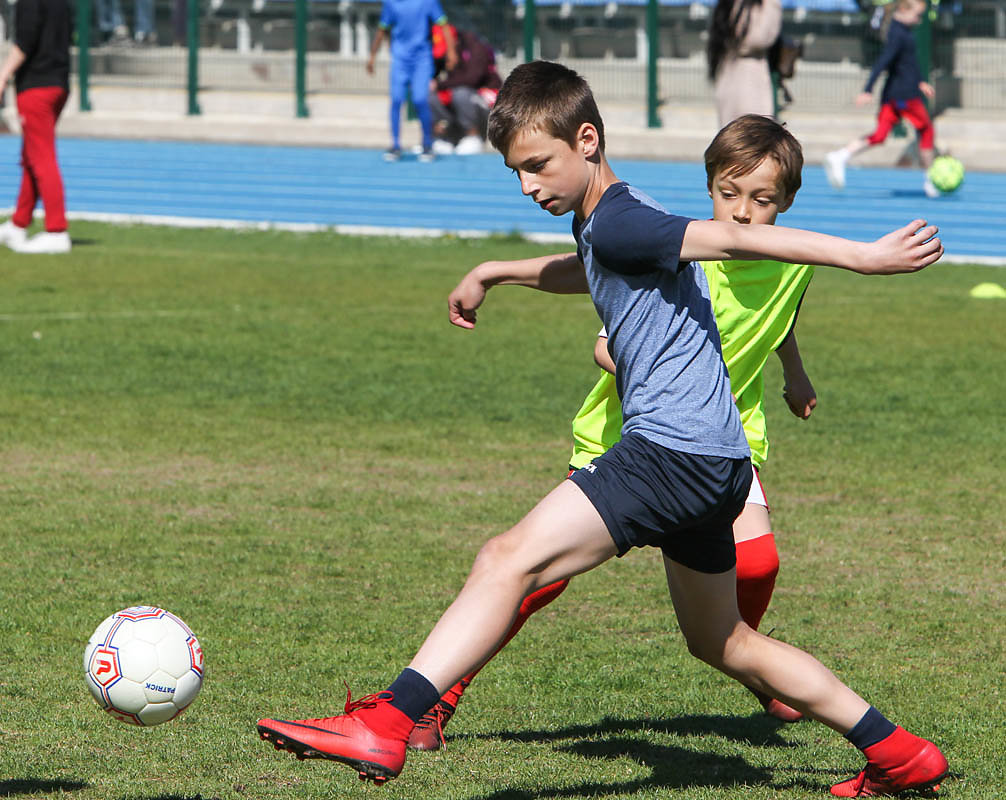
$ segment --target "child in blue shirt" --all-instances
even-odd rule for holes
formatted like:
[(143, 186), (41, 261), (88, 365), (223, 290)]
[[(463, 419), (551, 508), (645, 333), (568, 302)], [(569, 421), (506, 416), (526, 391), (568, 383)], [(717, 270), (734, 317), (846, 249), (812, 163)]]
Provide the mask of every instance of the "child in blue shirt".
[(660, 547), (678, 623), (693, 655), (749, 686), (782, 701), (839, 732), (866, 754), (867, 765), (858, 776), (831, 787), (835, 796), (857, 797), (931, 787), (947, 775), (947, 762), (935, 744), (897, 727), (809, 654), (754, 631), (742, 621), (737, 608), (733, 523), (748, 496), (752, 473), (747, 442), (732, 398), (704, 272), (695, 260), (762, 259), (840, 267), (867, 274), (916, 271), (937, 260), (943, 252), (934, 227), (920, 219), (869, 244), (788, 228), (685, 218), (670, 214), (638, 189), (618, 180), (605, 158), (603, 123), (586, 81), (563, 65), (538, 61), (516, 67), (504, 84), (489, 121), (489, 138), (518, 177), (522, 192), (555, 217), (572, 211), (577, 252), (506, 262), (484, 262), (465, 276), (448, 298), (450, 322), (471, 329), (489, 288), (503, 283), (557, 293), (590, 293), (607, 333), (623, 410), (622, 438), (601, 456), (555, 488), (515, 526), (482, 547), (465, 584), (406, 669), (382, 692), (346, 702), (344, 715), (302, 720), (262, 719), (257, 726), (260, 737), (303, 758), (325, 758), (351, 765), (362, 777), (381, 783), (398, 775), (405, 763), (406, 743), (415, 723), (462, 677), (487, 661), (509, 631), (523, 598), (543, 587), (588, 570), (637, 546)]
[[(844, 147), (826, 154), (824, 163), (827, 179), (834, 188), (845, 188), (845, 167), (852, 157), (870, 147), (883, 143), (894, 126), (902, 119), (907, 120), (917, 131), (920, 160), (925, 171), (934, 161), (934, 127), (924, 101), (935, 97), (935, 87), (923, 80), (912, 28), (919, 24), (927, 6), (925, 0), (895, 0), (896, 4), (883, 51), (874, 64), (863, 90), (856, 99), (857, 105), (867, 105), (873, 101), (873, 88), (882, 73), (887, 72), (887, 77), (882, 92), (876, 127), (870, 135), (857, 138)], [(930, 198), (938, 197), (940, 193), (926, 175), (923, 182), (923, 191)]]
[(372, 42), (370, 54), (366, 67), (368, 73), (373, 74), (376, 55), (385, 39), (390, 35), (391, 61), (390, 84), (390, 115), (392, 146), (385, 153), (385, 160), (396, 161), (401, 157), (400, 131), (401, 125), (401, 107), (409, 93), (422, 127), (422, 146), (421, 161), (433, 160), (432, 144), (433, 140), (432, 114), (428, 100), (430, 86), (434, 76), (431, 35), (432, 26), (439, 26), (447, 43), (446, 68), (452, 69), (457, 60), (455, 39), (439, 0), (384, 0), (379, 25)]

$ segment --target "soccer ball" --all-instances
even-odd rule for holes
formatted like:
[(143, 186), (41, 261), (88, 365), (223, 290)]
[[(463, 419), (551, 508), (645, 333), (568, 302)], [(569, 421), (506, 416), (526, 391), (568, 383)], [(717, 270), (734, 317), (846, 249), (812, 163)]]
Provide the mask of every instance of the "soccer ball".
[(98, 626), (88, 642), (83, 659), (85, 679), (91, 693), (101, 707), (119, 721), (140, 726), (153, 726), (169, 721), (182, 712), (196, 697), (202, 687), (204, 664), (202, 648), (189, 627), (178, 617), (163, 609), (151, 606), (133, 606), (111, 615)]
[(957, 159), (951, 156), (943, 155), (935, 158), (928, 171), (929, 180), (938, 190), (944, 193), (950, 193), (956, 190), (962, 183), (965, 175), (963, 164)]

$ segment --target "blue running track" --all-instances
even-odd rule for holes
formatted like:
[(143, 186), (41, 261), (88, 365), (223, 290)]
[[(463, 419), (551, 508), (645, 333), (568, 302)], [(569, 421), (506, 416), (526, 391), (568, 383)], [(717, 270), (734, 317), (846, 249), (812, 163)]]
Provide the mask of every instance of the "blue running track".
[[(70, 214), (78, 218), (147, 220), (158, 218), (177, 223), (206, 221), (285, 226), (329, 226), (342, 231), (520, 233), (550, 239), (568, 237), (570, 218), (553, 219), (520, 194), (517, 182), (498, 155), (441, 158), (429, 165), (405, 155), (400, 163), (384, 163), (380, 151), (320, 148), (141, 141), (60, 139), (58, 146)], [(1006, 174), (972, 173), (954, 195), (928, 200), (923, 194), (918, 170), (850, 168), (844, 193), (830, 189), (819, 166), (808, 166), (794, 207), (779, 220), (785, 224), (863, 240), (875, 238), (920, 216), (940, 226), (946, 252), (957, 260), (969, 259), (1006, 264)], [(615, 160), (612, 165), (620, 178), (635, 184), (676, 213), (704, 219), (712, 212), (700, 163)], [(18, 138), (0, 137), (0, 181), (6, 192), (0, 203), (12, 205), (20, 178)]]

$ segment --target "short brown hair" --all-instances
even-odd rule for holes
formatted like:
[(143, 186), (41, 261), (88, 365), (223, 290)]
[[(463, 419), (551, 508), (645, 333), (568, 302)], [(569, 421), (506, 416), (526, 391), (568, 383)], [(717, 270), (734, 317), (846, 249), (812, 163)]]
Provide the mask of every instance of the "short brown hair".
[(735, 119), (722, 128), (705, 151), (704, 157), (707, 176), (707, 187), (711, 188), (715, 176), (720, 173), (742, 176), (754, 171), (766, 158), (771, 158), (780, 166), (779, 183), (786, 197), (794, 195), (801, 186), (803, 159), (801, 146), (794, 136), (782, 125), (770, 117), (748, 114)]
[(597, 130), (600, 151), (604, 151), (604, 138), (603, 123), (589, 85), (578, 73), (559, 63), (544, 61), (534, 61), (517, 66), (508, 76), (500, 90), (488, 121), (488, 137), (492, 145), (504, 155), (514, 137), (522, 131), (530, 129), (543, 131), (574, 146), (579, 128), (585, 123), (591, 123)]

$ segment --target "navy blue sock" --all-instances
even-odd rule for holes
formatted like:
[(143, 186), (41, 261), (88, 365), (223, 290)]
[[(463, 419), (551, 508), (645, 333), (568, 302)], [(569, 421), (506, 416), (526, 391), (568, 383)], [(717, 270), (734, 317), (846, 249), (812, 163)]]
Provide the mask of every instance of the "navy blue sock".
[(895, 732), (896, 726), (875, 708), (872, 705), (860, 720), (844, 737), (860, 750), (864, 750), (889, 736)]
[(431, 708), (435, 705), (440, 698), (440, 693), (432, 683), (421, 674), (407, 667), (387, 689), (393, 693), (393, 699), (389, 702), (391, 706), (396, 708), (416, 722)]

